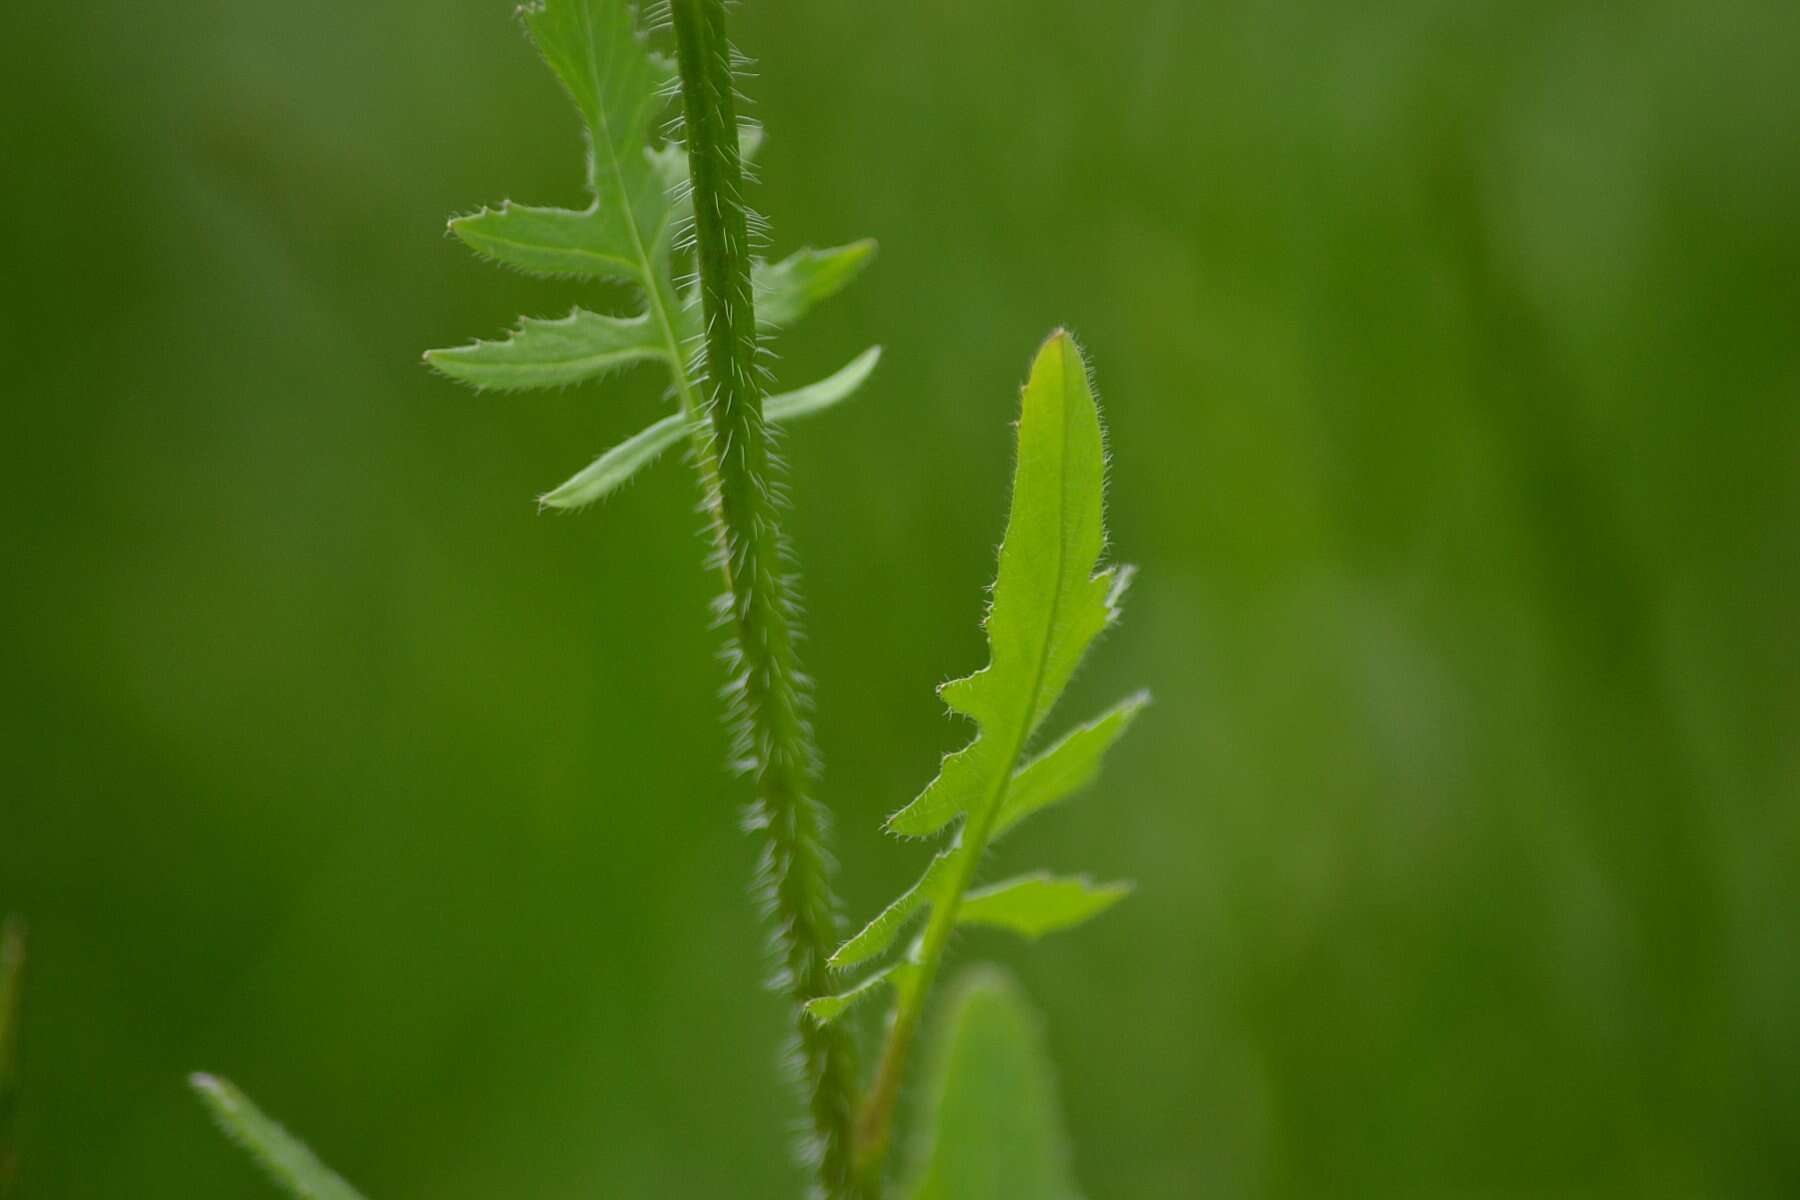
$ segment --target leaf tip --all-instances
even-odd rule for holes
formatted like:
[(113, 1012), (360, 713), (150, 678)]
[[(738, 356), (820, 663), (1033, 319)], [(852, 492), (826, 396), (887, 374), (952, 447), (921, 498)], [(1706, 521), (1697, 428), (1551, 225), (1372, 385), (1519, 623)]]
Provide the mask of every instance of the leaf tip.
[(189, 1087), (213, 1113), (216, 1119), (223, 1120), (239, 1113), (241, 1095), (230, 1081), (207, 1072), (193, 1072), (186, 1078)]

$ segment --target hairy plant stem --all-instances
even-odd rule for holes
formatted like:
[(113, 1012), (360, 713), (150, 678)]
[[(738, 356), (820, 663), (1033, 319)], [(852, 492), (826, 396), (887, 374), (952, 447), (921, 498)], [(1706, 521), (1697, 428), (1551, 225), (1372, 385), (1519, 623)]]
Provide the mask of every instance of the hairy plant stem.
[(811, 793), (818, 767), (795, 644), (794, 603), (787, 577), (775, 469), (763, 418), (749, 230), (724, 0), (672, 0), (671, 16), (676, 38), (693, 201), (695, 244), (705, 325), (706, 405), (712, 428), (713, 483), (737, 643), (732, 670), (742, 712), (743, 759), (757, 775), (758, 795), (752, 823), (768, 833), (762, 872), (781, 965), (780, 981), (792, 1000), (802, 1069), (809, 1102), (817, 1190), (833, 1200), (870, 1197), (853, 1177), (856, 1065), (848, 1031), (814, 1022), (800, 1006), (831, 989), (827, 960), (838, 936), (837, 906), (830, 889), (824, 813)]

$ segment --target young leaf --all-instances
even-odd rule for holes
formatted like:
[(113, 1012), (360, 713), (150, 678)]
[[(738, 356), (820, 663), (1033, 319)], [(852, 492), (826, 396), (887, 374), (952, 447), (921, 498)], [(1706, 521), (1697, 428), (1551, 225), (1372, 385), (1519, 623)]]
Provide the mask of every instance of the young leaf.
[(973, 970), (957, 985), (945, 1012), (943, 1032), (925, 1087), (920, 1146), (909, 1200), (1078, 1200), (1079, 1192), (1072, 1175), (1067, 1138), (1062, 1126), (1053, 1073), (1037, 1020), (1012, 982), (993, 968)]
[[(682, 414), (676, 413), (657, 421), (623, 443), (607, 451), (577, 475), (539, 499), (542, 507), (573, 509), (593, 503), (620, 487), (637, 471), (683, 439), (692, 436), (699, 421), (684, 421)], [(779, 423), (819, 413), (853, 396), (872, 373), (881, 356), (881, 348), (873, 346), (833, 375), (793, 392), (769, 397), (765, 403), (765, 419)]]
[(600, 3), (547, 0), (524, 8), (525, 21), (541, 53), (580, 110), (590, 135), (589, 182), (598, 209), (641, 263), (666, 251), (670, 207), (663, 180), (648, 154), (651, 129), (664, 108), (674, 69), (667, 60), (651, 54), (643, 43), (630, 6), (621, 0)]
[(1028, 762), (1013, 775), (991, 839), (997, 839), (1033, 813), (1060, 801), (1090, 785), (1098, 776), (1105, 754), (1150, 701), (1149, 692), (1139, 692), (1090, 722), (1076, 728), (1048, 750)]
[(915, 916), (922, 912), (937, 899), (961, 853), (960, 845), (941, 852), (934, 858), (921, 878), (858, 933), (846, 942), (831, 957), (829, 965), (835, 969), (844, 970), (884, 953)]
[(939, 693), (952, 710), (975, 719), (982, 728), (974, 743), (945, 759), (938, 778), (915, 801), (888, 819), (891, 832), (915, 836), (933, 833), (952, 819), (996, 807), (1014, 763), (1060, 694), (1089, 644), (1117, 616), (1117, 602), (1127, 573), (1095, 570), (1104, 542), (1102, 519), (1105, 455), (1098, 414), (1084, 364), (1071, 336), (1059, 331), (1041, 349), (1024, 392), (1013, 498), (992, 603), (986, 622), (991, 658), (987, 668), (943, 686)]
[(363, 1200), (358, 1192), (318, 1160), (308, 1148), (256, 1108), (246, 1096), (228, 1081), (204, 1074), (190, 1076), (190, 1084), (226, 1134), (240, 1145), (260, 1164), (277, 1185), (299, 1200)]
[(1057, 878), (1041, 872), (971, 891), (963, 899), (958, 920), (962, 925), (988, 925), (1007, 929), (1034, 939), (1044, 934), (1078, 925), (1113, 906), (1132, 892), (1131, 884), (1119, 883), (1099, 886), (1084, 878)]
[(931, 915), (919, 940), (916, 969), (901, 983), (884, 1053), (859, 1129), (859, 1158), (866, 1177), (877, 1171), (886, 1147), (901, 1075), (929, 988), (954, 928), (965, 923), (1001, 925), (1032, 936), (1079, 923), (1121, 899), (1128, 888), (1033, 876), (972, 894), (969, 890), (987, 845), (1030, 814), (1071, 794), (1096, 777), (1102, 757), (1148, 699), (1133, 695), (1021, 767), (1021, 760), (1094, 638), (1115, 619), (1129, 569), (1102, 568), (1105, 449), (1097, 406), (1084, 362), (1071, 336), (1059, 330), (1040, 348), (1022, 395), (1013, 495), (986, 629), (991, 659), (984, 669), (939, 689), (948, 707), (978, 723), (974, 741), (943, 759), (938, 776), (914, 801), (888, 819), (891, 832), (927, 836), (960, 819), (954, 846), (933, 861), (924, 878), (838, 951), (833, 966), (862, 962), (886, 950), (908, 921), (929, 907)]

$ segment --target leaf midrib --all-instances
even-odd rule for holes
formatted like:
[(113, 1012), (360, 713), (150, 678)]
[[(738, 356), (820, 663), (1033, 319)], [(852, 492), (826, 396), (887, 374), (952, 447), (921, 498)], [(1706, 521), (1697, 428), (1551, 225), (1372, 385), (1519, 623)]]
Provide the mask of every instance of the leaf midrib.
[(660, 283), (638, 227), (636, 212), (626, 188), (615, 139), (612, 134), (609, 119), (599, 93), (600, 66), (595, 53), (595, 31), (590, 19), (586, 41), (590, 81), (596, 88), (594, 109), (595, 117), (602, 127), (608, 165), (627, 231), (638, 258), (648, 305), (662, 334), (682, 411), (691, 417), (695, 411), (692, 387), (677, 337), (666, 307)]
[[(643, 265), (621, 257), (578, 246), (559, 246), (538, 242), (530, 242), (489, 233), (481, 235), (494, 244), (544, 252), (548, 251), (585, 259), (601, 264), (612, 265), (631, 271), (643, 271)], [(588, 210), (575, 215), (590, 217), (598, 214), (597, 200)]]

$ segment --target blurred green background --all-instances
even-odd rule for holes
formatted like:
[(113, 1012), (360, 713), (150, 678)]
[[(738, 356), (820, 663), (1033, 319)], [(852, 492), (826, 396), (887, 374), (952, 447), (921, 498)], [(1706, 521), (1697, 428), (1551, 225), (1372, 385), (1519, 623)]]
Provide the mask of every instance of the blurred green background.
[[(774, 251), (875, 235), (883, 254), (866, 279), (779, 344), (787, 383), (818, 377), (876, 340), (889, 354), (868, 392), (790, 439), (825, 750), (850, 912), (867, 916), (916, 873), (927, 853), (876, 832), (961, 738), (930, 689), (982, 661), (978, 617), (1003, 514), (1015, 389), (1041, 336), (1067, 321), (1094, 358), (1112, 432), (1114, 541), (1142, 570), (1123, 625), (1076, 684), (1071, 717), (1145, 684), (1159, 695), (1097, 791), (1008, 844), (995, 870), (1045, 865), (1138, 879), (1139, 895), (1102, 923), (1031, 949), (971, 934), (959, 953), (1011, 963), (1046, 1014), (1085, 1187), (1099, 1197), (1796, 1196), (1800, 1179), (1800, 7), (1789, 4), (1046, 0), (746, 3)], [(581, 293), (487, 267), (442, 235), (446, 215), (498, 200), (579, 201), (577, 119), (499, 1), (90, 3), (11, 5), (0, 42), (0, 347), (6, 396), (0, 905), (33, 921), (20, 1136), (27, 1198), (270, 1196), (182, 1089), (191, 1068), (231, 1074), (374, 1197), (787, 1197), (797, 1178), (776, 1147), (793, 1113), (773, 1070), (781, 1007), (764, 992), (739, 783), (727, 778), (693, 478), (672, 460), (594, 513), (540, 517), (531, 498), (658, 413), (659, 382), (479, 398), (425, 373), (418, 352), (566, 309)]]

